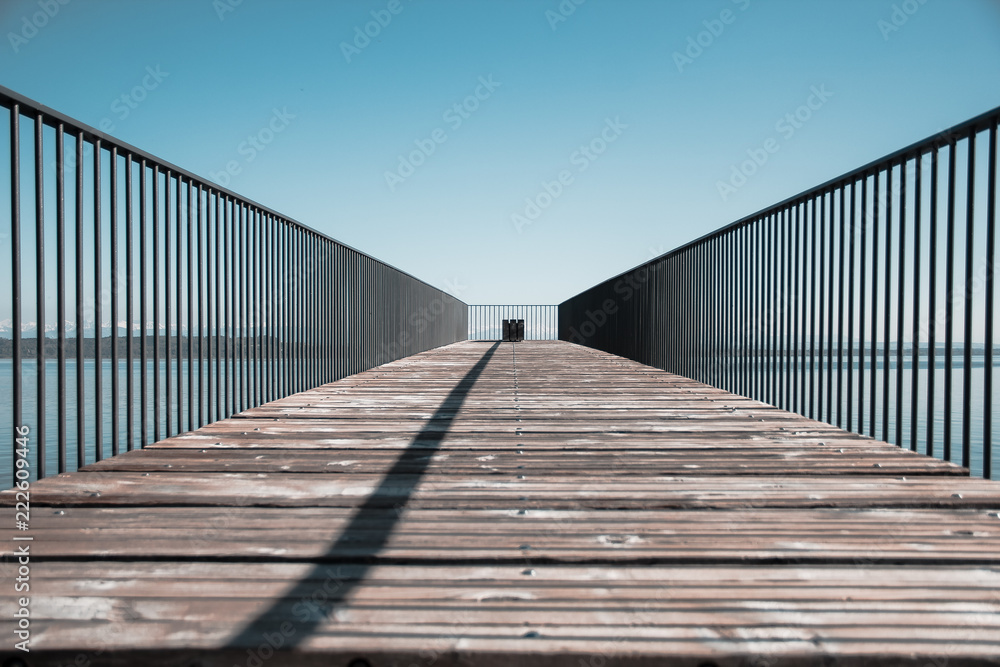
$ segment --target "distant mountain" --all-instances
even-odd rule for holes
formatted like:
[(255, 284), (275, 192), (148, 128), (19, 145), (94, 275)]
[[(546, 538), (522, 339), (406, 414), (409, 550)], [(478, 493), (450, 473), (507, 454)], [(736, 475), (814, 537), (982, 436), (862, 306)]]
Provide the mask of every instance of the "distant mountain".
[[(21, 323), (21, 338), (37, 338), (37, 325), (35, 321)], [(0, 338), (13, 339), (13, 326), (12, 319), (0, 320)], [(44, 328), (44, 337), (49, 338), (59, 338), (58, 324), (54, 322), (46, 322)], [(70, 337), (75, 337), (77, 328), (75, 320), (65, 320), (65, 336)], [(83, 333), (84, 337), (94, 337), (94, 324), (92, 320), (84, 322)], [(118, 336), (127, 337), (129, 331), (128, 322), (120, 321), (117, 328)], [(111, 336), (112, 330), (110, 322), (105, 322), (101, 329), (103, 336)], [(131, 329), (134, 335), (138, 335), (143, 327), (138, 323), (133, 323)], [(146, 335), (152, 335), (154, 330), (151, 321), (146, 328)], [(165, 325), (160, 324), (159, 329), (161, 333), (165, 331)]]

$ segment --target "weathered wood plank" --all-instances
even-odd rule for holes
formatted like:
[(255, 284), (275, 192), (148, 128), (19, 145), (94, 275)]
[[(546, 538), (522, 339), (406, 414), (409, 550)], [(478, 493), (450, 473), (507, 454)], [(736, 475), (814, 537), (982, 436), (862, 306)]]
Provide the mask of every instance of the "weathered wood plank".
[(371, 511), (360, 518), (351, 509), (309, 508), (291, 513), (279, 508), (229, 507), (110, 509), (84, 507), (35, 513), (33, 557), (49, 559), (90, 557), (105, 559), (153, 558), (256, 559), (306, 559), (341, 562), (352, 559), (387, 561), (500, 562), (700, 563), (753, 560), (802, 563), (892, 563), (968, 562), (1000, 564), (1000, 522), (995, 513), (978, 511), (838, 510), (791, 510), (594, 512), (537, 510), (407, 510), (400, 514), (394, 509)]
[(32, 498), (37, 505), (233, 505), (357, 507), (362, 505), (461, 508), (513, 507), (570, 509), (581, 508), (682, 508), (697, 509), (742, 507), (943, 508), (1000, 508), (1000, 485), (986, 480), (948, 477), (823, 476), (803, 477), (779, 476), (716, 476), (574, 477), (533, 475), (529, 468), (524, 475), (495, 475), (469, 476), (394, 474), (386, 476), (355, 474), (347, 476), (289, 472), (275, 473), (173, 473), (97, 472), (60, 475), (35, 483)]

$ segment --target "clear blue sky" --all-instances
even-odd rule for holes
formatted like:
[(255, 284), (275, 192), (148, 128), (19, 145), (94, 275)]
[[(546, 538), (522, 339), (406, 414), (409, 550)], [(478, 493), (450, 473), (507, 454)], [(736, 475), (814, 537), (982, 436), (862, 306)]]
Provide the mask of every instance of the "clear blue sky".
[[(228, 177), (230, 188), (475, 303), (558, 303), (598, 281), (797, 192), (1000, 104), (1000, 3), (994, 0), (585, 0), (397, 0), (170, 0), (0, 0), (0, 83), (111, 134), (215, 181), (231, 162), (240, 173)], [(781, 147), (744, 186), (722, 198), (717, 183), (770, 137)], [(816, 110), (798, 127), (776, 125), (811, 99)], [(36, 34), (24, 25), (46, 4), (54, 14)], [(246, 140), (270, 125), (277, 130), (259, 150)], [(399, 162), (424, 146), (411, 175)], [(532, 221), (526, 198), (548, 205)], [(531, 224), (514, 225), (515, 213)]]

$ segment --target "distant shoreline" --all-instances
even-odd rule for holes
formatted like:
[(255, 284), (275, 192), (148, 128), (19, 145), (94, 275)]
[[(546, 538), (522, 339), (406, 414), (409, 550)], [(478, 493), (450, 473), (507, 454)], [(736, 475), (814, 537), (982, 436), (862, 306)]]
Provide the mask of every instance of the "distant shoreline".
[[(205, 341), (206, 351), (215, 356), (217, 343), (221, 354), (228, 344), (231, 358), (234, 348), (250, 349), (265, 346), (269, 349), (272, 343), (280, 349), (281, 343), (270, 338), (252, 338), (198, 337), (191, 337), (192, 352), (196, 357), (200, 354), (201, 342)], [(176, 335), (156, 337), (148, 334), (145, 338), (147, 350), (147, 358), (152, 358), (154, 343), (158, 343), (161, 358), (165, 357), (169, 344), (170, 355), (176, 358), (178, 354), (178, 339)], [(21, 338), (21, 355), (26, 359), (37, 357), (37, 338)], [(82, 337), (83, 358), (96, 359), (96, 337)], [(46, 358), (53, 359), (57, 358), (59, 342), (57, 338), (45, 337), (44, 351)], [(0, 359), (13, 359), (13, 340), (9, 338), (0, 338)], [(77, 338), (68, 336), (65, 340), (64, 351), (67, 359), (75, 359), (77, 352)], [(112, 359), (111, 344), (113, 336), (108, 335), (101, 339), (101, 359)], [(133, 358), (141, 360), (141, 347), (143, 336), (132, 336)], [(118, 336), (117, 341), (119, 359), (125, 359), (128, 336)], [(187, 352), (188, 336), (180, 336), (180, 350), (186, 356)]]

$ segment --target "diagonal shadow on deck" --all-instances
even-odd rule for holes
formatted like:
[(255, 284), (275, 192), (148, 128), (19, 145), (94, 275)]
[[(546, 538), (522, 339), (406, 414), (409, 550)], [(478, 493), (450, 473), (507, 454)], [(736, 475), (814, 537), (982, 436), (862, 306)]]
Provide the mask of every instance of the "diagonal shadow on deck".
[[(283, 648), (288, 649), (299, 644), (326, 619), (328, 614), (364, 581), (367, 570), (374, 565), (374, 558), (386, 544), (400, 518), (401, 512), (429, 466), (432, 453), (440, 446), (466, 398), (491, 358), (501, 345), (497, 341), (456, 385), (438, 407), (426, 425), (412, 440), (327, 551), (327, 556), (336, 556), (340, 550), (349, 547), (357, 552), (359, 542), (366, 544), (348, 581), (338, 579), (335, 589), (324, 597), (322, 608), (314, 603), (308, 620), (281, 618), (295, 604), (310, 600), (318, 592), (317, 577), (329, 578), (327, 565), (319, 563), (280, 599), (276, 599), (241, 631), (228, 641), (228, 648), (244, 648), (265, 643), (265, 633), (273, 635), (282, 623), (290, 623), (295, 630), (281, 633)], [(430, 447), (416, 444), (433, 440), (437, 443)], [(408, 481), (405, 488), (398, 478), (405, 474)], [(388, 508), (386, 502), (390, 497), (397, 500)], [(378, 525), (378, 532), (372, 536), (372, 525)]]

